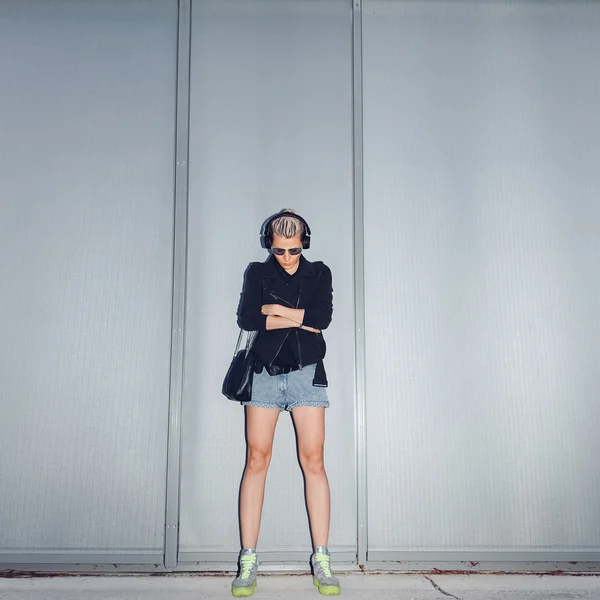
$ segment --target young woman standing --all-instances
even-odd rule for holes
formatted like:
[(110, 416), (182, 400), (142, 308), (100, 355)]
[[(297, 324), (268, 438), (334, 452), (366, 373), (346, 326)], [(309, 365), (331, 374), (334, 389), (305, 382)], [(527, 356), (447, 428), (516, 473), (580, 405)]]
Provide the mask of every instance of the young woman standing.
[(255, 356), (254, 375), (251, 401), (246, 403), (247, 441), (248, 445), (247, 460), (242, 482), (239, 507), (242, 539), (239, 574), (232, 584), (233, 596), (251, 596), (256, 585), (256, 573), (259, 562), (256, 551), (263, 503), (266, 476), (270, 461), (276, 424), (281, 411), (290, 411), (296, 428), (300, 461), (305, 479), (305, 490), (314, 550), (311, 559), (314, 585), (325, 595), (340, 595), (340, 584), (331, 572), (328, 545), (330, 518), (330, 489), (323, 462), (325, 431), (325, 408), (329, 405), (326, 392), (327, 380), (323, 363), (326, 347), (321, 331), (330, 324), (333, 310), (331, 270), (322, 262), (309, 262), (303, 255), (303, 250), (310, 248), (310, 229), (305, 220), (290, 209), (285, 209), (266, 220), (261, 230), (261, 242), (271, 253), (264, 263), (251, 263), (246, 271), (238, 312), (238, 324), (242, 329), (260, 332), (254, 347)]

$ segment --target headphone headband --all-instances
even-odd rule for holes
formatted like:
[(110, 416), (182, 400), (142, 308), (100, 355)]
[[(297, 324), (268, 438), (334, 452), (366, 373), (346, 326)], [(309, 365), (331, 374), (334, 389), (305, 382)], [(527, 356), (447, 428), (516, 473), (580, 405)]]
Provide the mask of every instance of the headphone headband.
[(262, 248), (270, 249), (272, 244), (272, 227), (271, 229), (272, 222), (281, 217), (289, 217), (299, 220), (304, 226), (304, 231), (301, 237), (304, 250), (310, 248), (310, 241), (311, 231), (309, 226), (305, 219), (297, 214), (286, 211), (282, 211), (269, 217), (262, 225), (260, 234), (261, 244)]

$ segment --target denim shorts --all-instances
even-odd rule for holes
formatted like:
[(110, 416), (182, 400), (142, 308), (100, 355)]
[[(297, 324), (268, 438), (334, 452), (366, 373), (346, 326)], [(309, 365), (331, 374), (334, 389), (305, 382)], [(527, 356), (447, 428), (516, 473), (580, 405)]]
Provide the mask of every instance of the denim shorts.
[(329, 404), (325, 387), (313, 386), (312, 382), (315, 374), (316, 363), (289, 373), (271, 376), (264, 368), (260, 374), (254, 373), (252, 388), (252, 400), (243, 405), (267, 408), (277, 408), (281, 411), (303, 406), (322, 407), (328, 408)]

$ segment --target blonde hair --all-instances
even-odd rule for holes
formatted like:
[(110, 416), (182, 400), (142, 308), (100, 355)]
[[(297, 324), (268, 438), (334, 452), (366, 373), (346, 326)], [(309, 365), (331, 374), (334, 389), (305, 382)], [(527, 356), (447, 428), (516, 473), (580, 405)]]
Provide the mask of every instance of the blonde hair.
[[(277, 235), (281, 237), (288, 238), (301, 237), (304, 233), (304, 225), (301, 221), (290, 216), (284, 216), (274, 219), (271, 225), (271, 229), (272, 235)], [(286, 208), (281, 210), (280, 212), (288, 212), (296, 214), (295, 210)]]

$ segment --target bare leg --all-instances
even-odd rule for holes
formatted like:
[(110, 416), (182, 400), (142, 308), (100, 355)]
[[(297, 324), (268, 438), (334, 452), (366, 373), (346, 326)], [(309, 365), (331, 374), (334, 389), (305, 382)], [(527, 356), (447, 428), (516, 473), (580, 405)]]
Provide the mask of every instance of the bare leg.
[(242, 547), (247, 548), (256, 548), (258, 539), (264, 495), (265, 481), (271, 458), (274, 433), (279, 414), (279, 409), (246, 406), (248, 451), (247, 460), (241, 487), (240, 498), (240, 516), (242, 539)]
[(313, 546), (328, 546), (328, 541), (330, 521), (330, 492), (328, 480), (324, 467), (323, 454), (325, 431), (325, 409), (321, 407), (308, 407), (304, 406), (292, 409), (293, 416), (298, 438), (298, 450), (306, 484), (306, 498), (313, 539)]

